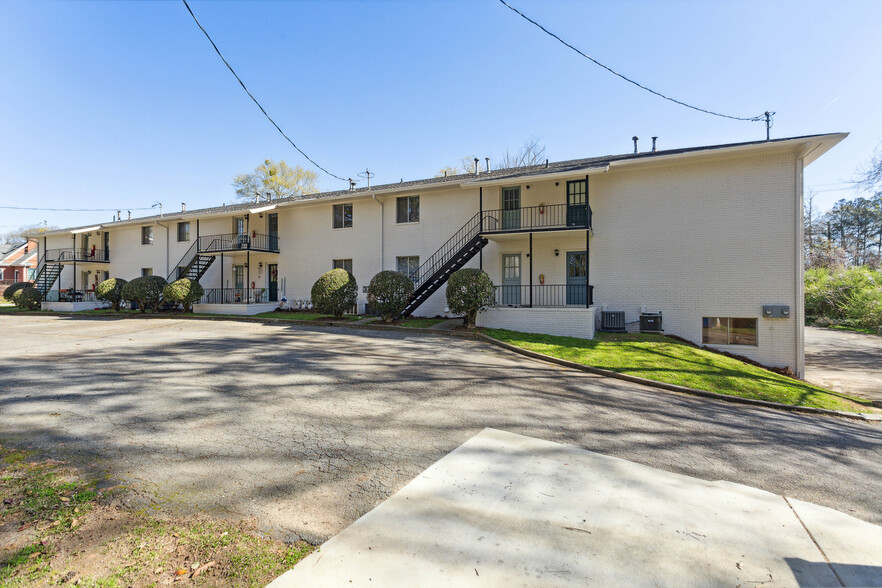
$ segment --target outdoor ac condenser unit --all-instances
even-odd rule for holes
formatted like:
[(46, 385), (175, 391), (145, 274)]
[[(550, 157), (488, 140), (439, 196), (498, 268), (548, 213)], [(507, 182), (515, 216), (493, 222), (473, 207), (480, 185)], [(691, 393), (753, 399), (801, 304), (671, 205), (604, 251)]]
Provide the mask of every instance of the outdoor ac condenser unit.
[(625, 332), (625, 311), (609, 311), (603, 310), (601, 313), (601, 330), (609, 332)]
[(658, 313), (641, 313), (640, 318), (640, 332), (645, 333), (662, 333), (662, 316), (660, 312)]

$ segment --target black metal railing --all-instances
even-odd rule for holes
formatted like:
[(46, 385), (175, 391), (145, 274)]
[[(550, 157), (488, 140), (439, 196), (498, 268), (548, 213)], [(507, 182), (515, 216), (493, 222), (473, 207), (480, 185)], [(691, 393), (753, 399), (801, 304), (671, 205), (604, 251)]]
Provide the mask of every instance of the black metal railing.
[(203, 304), (253, 304), (270, 302), (268, 289), (264, 288), (212, 288), (205, 289), (205, 293), (199, 302)]
[(500, 285), (494, 287), (494, 306), (527, 307), (555, 307), (578, 306), (585, 307), (593, 303), (593, 286), (586, 286), (586, 284), (549, 284), (535, 285)]
[(204, 252), (250, 251), (279, 252), (279, 236), (254, 233), (248, 234), (231, 233), (214, 235), (201, 235), (198, 239), (198, 252)]
[(484, 211), (484, 224), (481, 232), (531, 231), (557, 229), (568, 229), (589, 228), (591, 224), (591, 211), (583, 205), (573, 206), (565, 204), (554, 204), (520, 208), (508, 210), (500, 209)]
[(470, 241), (481, 232), (483, 213), (479, 212), (475, 215), (429, 258), (419, 268), (415, 273), (414, 286), (416, 291), (441, 268)]
[(44, 258), (46, 263), (81, 262), (109, 262), (109, 250), (90, 248), (62, 248), (58, 249), (47, 249)]
[(83, 290), (63, 289), (59, 290), (49, 290), (44, 298), (48, 302), (98, 302), (94, 291), (88, 290)]

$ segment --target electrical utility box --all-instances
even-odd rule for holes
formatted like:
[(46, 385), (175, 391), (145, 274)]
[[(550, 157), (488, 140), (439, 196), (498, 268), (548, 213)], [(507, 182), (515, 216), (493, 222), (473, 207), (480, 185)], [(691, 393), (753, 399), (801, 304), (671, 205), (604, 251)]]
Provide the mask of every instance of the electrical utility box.
[(762, 316), (765, 318), (774, 318), (783, 319), (790, 318), (790, 307), (787, 305), (773, 305), (763, 305), (763, 312)]

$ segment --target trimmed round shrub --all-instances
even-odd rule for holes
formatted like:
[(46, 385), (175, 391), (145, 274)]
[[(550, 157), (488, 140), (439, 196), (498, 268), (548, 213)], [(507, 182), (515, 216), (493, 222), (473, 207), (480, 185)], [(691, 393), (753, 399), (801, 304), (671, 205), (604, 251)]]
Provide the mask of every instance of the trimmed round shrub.
[(311, 291), (311, 300), (315, 309), (320, 313), (333, 314), (335, 318), (342, 318), (343, 314), (356, 304), (358, 291), (355, 277), (346, 270), (338, 268), (324, 273), (314, 284)]
[(164, 287), (167, 283), (165, 279), (159, 276), (144, 276), (132, 280), (126, 283), (122, 288), (121, 293), (122, 299), (137, 303), (142, 313), (146, 312), (148, 307), (154, 311), (158, 310), (161, 300)]
[(10, 302), (14, 302), (13, 297), (16, 292), (26, 287), (29, 287), (33, 285), (31, 282), (15, 282), (7, 287), (3, 292), (3, 296), (6, 300)]
[(448, 280), (446, 292), (446, 296), (449, 309), (455, 314), (465, 316), (468, 328), (474, 328), (477, 314), (485, 309), (493, 303), (494, 293), (494, 287), (488, 275), (480, 269), (464, 268), (453, 273)]
[(372, 308), (388, 323), (397, 317), (404, 309), (410, 296), (414, 290), (414, 284), (408, 277), (397, 271), (386, 270), (378, 273), (372, 278), (368, 287), (367, 298)]
[(123, 287), (129, 282), (120, 278), (110, 278), (101, 282), (95, 289), (95, 295), (98, 300), (111, 303), (114, 310), (119, 312), (121, 303), (124, 299), (122, 296)]
[(16, 291), (13, 295), (13, 302), (18, 308), (26, 310), (36, 310), (40, 308), (40, 304), (42, 300), (42, 295), (35, 287), (27, 286)]
[(204, 290), (198, 281), (187, 278), (182, 278), (166, 285), (163, 290), (162, 296), (164, 301), (182, 304), (184, 312), (190, 312), (193, 303), (199, 300), (204, 294)]

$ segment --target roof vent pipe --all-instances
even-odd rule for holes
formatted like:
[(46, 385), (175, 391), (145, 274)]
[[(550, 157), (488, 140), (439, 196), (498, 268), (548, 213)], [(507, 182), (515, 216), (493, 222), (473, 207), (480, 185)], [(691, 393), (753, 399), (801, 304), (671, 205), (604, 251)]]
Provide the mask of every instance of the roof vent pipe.
[(652, 152), (656, 152), (656, 142), (658, 137), (657, 136), (653, 136), (652, 139)]
[(448, 175), (448, 170), (445, 169), (444, 172), (444, 177), (446, 178)]
[(351, 178), (349, 178), (350, 190), (350, 191), (354, 191), (355, 189), (356, 182)]
[(485, 157), (486, 167), (486, 172), (490, 173), (490, 159), (489, 157)]
[(635, 136), (632, 137), (632, 141), (634, 142), (634, 152), (635, 154), (638, 153), (638, 143), (639, 137), (635, 135)]
[(116, 216), (116, 220), (121, 221), (121, 210), (117, 210)]
[(181, 208), (182, 206), (181, 212), (186, 212), (186, 203), (182, 202), (181, 204)]
[(479, 162), (479, 158), (475, 157), (474, 159), (475, 167), (475, 175), (479, 175), (479, 168), (478, 166)]
[(546, 170), (549, 166), (549, 161), (547, 158), (545, 164)]
[(128, 212), (128, 220), (131, 220), (131, 212), (130, 210), (126, 212)]

